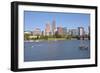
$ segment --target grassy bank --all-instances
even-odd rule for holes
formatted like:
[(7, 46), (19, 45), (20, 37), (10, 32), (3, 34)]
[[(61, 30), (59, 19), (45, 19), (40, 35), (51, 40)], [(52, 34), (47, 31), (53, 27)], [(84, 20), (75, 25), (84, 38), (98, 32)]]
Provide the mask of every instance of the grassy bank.
[(48, 38), (48, 40), (68, 40), (65, 38)]

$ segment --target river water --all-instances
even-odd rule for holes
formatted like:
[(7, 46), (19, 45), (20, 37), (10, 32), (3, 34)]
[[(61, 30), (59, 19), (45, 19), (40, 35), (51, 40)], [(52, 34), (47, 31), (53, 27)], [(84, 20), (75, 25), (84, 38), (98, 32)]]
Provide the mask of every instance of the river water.
[(41, 61), (56, 60), (64, 60), (79, 59), (86, 59), (90, 58), (90, 40), (84, 40), (83, 42), (87, 47), (88, 45), (88, 49), (83, 49), (82, 51), (79, 47), (81, 42), (80, 40), (61, 40), (57, 41), (47, 41), (33, 42), (24, 42), (24, 60), (25, 62), (32, 61)]

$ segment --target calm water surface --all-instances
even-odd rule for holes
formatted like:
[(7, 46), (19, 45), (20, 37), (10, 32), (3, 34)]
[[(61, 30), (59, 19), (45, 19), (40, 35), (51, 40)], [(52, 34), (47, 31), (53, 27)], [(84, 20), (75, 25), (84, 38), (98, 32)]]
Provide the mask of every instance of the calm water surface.
[(34, 42), (24, 42), (24, 60), (25, 62), (30, 61), (40, 61), (55, 60), (63, 60), (78, 59), (86, 59), (90, 58), (90, 41), (88, 40), (84, 40), (83, 44), (84, 43), (87, 47), (88, 45), (88, 49), (86, 50), (80, 50), (79, 48), (80, 44), (80, 40), (61, 40), (57, 41), (48, 41)]

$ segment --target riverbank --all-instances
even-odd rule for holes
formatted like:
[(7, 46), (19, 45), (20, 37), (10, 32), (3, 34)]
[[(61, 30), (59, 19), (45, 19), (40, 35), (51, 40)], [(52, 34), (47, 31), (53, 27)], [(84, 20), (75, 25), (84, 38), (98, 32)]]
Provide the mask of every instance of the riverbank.
[(70, 39), (62, 38), (47, 38), (49, 39), (44, 39), (32, 40), (25, 40), (25, 42), (35, 42), (48, 41), (58, 41), (63, 40), (61, 41), (66, 40), (78, 40), (74, 38)]
[(54, 40), (69, 40), (65, 38), (48, 38), (47, 40), (53, 41)]

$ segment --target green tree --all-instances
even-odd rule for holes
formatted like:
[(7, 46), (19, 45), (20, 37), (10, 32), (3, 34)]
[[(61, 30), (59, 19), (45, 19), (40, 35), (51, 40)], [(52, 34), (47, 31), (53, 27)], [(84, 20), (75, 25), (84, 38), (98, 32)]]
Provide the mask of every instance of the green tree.
[(24, 40), (30, 40), (29, 36), (31, 35), (29, 34), (24, 34)]

